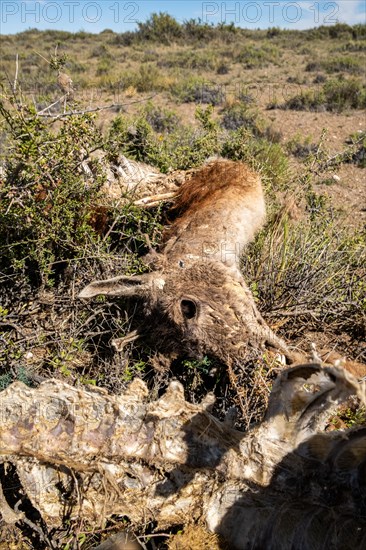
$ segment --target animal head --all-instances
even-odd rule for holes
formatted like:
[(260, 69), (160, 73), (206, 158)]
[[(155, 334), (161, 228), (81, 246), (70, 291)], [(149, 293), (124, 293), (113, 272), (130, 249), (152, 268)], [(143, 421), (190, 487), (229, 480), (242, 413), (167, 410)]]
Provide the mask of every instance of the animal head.
[(177, 267), (136, 276), (121, 276), (102, 281), (96, 281), (90, 284), (79, 294), (79, 298), (90, 298), (99, 294), (109, 296), (142, 298), (147, 323), (140, 330), (159, 343), (159, 347), (177, 355), (182, 353), (194, 357), (199, 357), (207, 354), (216, 356), (223, 360), (230, 356), (237, 357), (246, 352), (248, 346), (259, 348), (267, 343), (287, 353), (286, 345), (272, 333), (258, 312), (254, 300), (241, 275), (236, 269), (230, 269), (220, 262), (200, 260), (186, 267), (182, 264)]

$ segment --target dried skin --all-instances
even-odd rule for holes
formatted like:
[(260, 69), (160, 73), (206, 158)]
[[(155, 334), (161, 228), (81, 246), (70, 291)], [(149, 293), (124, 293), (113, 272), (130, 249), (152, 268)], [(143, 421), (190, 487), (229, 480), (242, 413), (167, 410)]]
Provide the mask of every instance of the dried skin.
[[(366, 532), (366, 505), (364, 497), (366, 462), (366, 428), (350, 432), (321, 433), (327, 418), (338, 404), (354, 393), (366, 402), (365, 390), (353, 377), (341, 369), (322, 368), (317, 365), (303, 365), (284, 372), (275, 383), (265, 421), (247, 434), (233, 430), (210, 415), (210, 399), (200, 405), (191, 405), (184, 400), (183, 387), (175, 381), (157, 402), (148, 402), (146, 386), (138, 379), (131, 384), (130, 391), (122, 396), (111, 396), (99, 391), (73, 388), (58, 381), (45, 382), (35, 391), (17, 382), (1, 393), (0, 409), (1, 413), (0, 442), (3, 463), (15, 467), (24, 490), (49, 527), (64, 524), (66, 510), (70, 518), (80, 515), (87, 521), (99, 523), (112, 514), (126, 515), (137, 525), (153, 520), (162, 528), (187, 522), (187, 518), (206, 522), (210, 530), (224, 536), (232, 549), (261, 548), (289, 548), (302, 534), (305, 549), (320, 549), (324, 537), (333, 545), (335, 536), (344, 541), (346, 525), (351, 529), (350, 543), (359, 544)], [(9, 501), (9, 489), (3, 481), (4, 496)], [(326, 521), (321, 523), (321, 510)]]
[(248, 348), (274, 347), (290, 358), (291, 354), (285, 343), (272, 332), (259, 313), (253, 298), (238, 267), (243, 248), (249, 243), (263, 223), (265, 215), (265, 206), (260, 178), (243, 163), (219, 159), (209, 163), (192, 174), (180, 188), (175, 205), (176, 218), (166, 233), (160, 252), (146, 257), (155, 271), (143, 276), (126, 277), (122, 275), (109, 280), (92, 282), (80, 294), (80, 298), (89, 298), (101, 294), (112, 296), (134, 296), (142, 298), (145, 304), (146, 324), (139, 328), (141, 334), (149, 335), (151, 340), (159, 342), (159, 349), (172, 357), (183, 354), (195, 357), (206, 355), (217, 356), (221, 361), (248, 355)]

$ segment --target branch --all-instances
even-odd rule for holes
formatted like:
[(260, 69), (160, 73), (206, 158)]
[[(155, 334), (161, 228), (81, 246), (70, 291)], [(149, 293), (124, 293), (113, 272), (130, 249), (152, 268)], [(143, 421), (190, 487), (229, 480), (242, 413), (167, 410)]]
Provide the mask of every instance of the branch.
[[(37, 116), (47, 116), (43, 114), (43, 113), (59, 103), (60, 103), (65, 100), (65, 99), (67, 96), (67, 94), (66, 94), (53, 103), (49, 105), (43, 109), (41, 111), (37, 112)], [(48, 116), (52, 116), (54, 115), (50, 115)], [(59, 116), (58, 114), (57, 116)]]
[[(106, 106), (93, 108), (82, 110), (65, 112), (57, 115), (52, 115), (48, 113), (43, 112), (48, 109), (54, 105), (54, 104), (48, 107), (37, 113), (38, 116), (47, 118), (51, 118), (56, 121), (64, 117), (72, 116), (77, 115), (82, 115), (90, 113), (103, 111), (105, 110), (127, 106), (134, 104), (148, 101), (156, 96), (157, 94), (153, 95), (143, 99), (132, 101), (128, 103), (111, 104)], [(58, 100), (56, 103), (60, 102), (62, 100)]]
[(13, 86), (13, 93), (15, 94), (17, 90), (18, 73), (19, 67), (19, 57), (17, 52), (16, 57), (16, 65), (14, 81)]
[[(35, 50), (33, 49), (34, 52), (45, 61), (50, 65), (51, 65), (51, 62), (48, 60), (41, 54)], [(57, 46), (56, 47), (57, 49)]]

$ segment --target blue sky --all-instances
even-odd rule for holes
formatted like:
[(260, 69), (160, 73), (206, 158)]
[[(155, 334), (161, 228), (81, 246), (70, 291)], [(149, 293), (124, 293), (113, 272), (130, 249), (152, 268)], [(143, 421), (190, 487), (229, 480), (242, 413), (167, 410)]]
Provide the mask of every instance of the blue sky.
[(29, 28), (66, 30), (75, 31), (83, 30), (96, 33), (108, 28), (117, 32), (121, 32), (135, 29), (138, 21), (145, 21), (152, 12), (167, 12), (181, 22), (193, 18), (216, 24), (220, 22), (233, 22), (238, 26), (249, 28), (267, 28), (273, 26), (294, 29), (305, 29), (323, 24), (329, 25), (338, 21), (350, 24), (366, 22), (365, 10), (366, 0), (300, 0), (296, 1), (284, 0), (203, 1), (193, 0), (100, 0), (96, 1), (82, 0), (38, 0), (0, 0), (1, 11), (0, 16), (0, 32), (4, 34), (20, 32)]

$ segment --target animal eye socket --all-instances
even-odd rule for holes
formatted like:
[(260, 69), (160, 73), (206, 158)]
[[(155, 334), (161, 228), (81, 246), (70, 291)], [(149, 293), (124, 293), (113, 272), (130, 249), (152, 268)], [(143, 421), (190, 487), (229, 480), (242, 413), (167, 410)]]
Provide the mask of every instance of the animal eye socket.
[(181, 300), (181, 309), (183, 316), (187, 319), (191, 319), (195, 317), (197, 313), (197, 307), (194, 301), (186, 299)]

